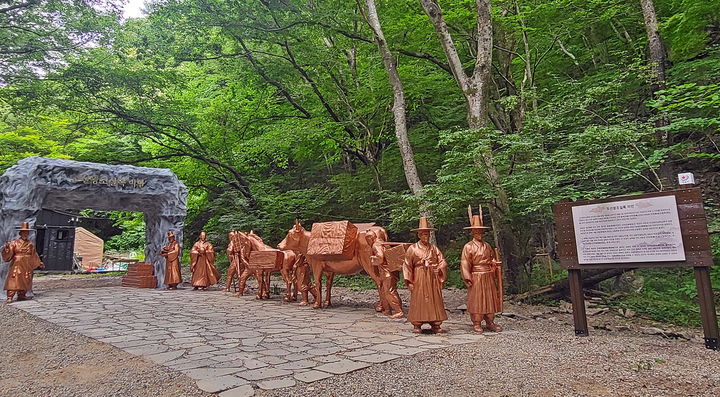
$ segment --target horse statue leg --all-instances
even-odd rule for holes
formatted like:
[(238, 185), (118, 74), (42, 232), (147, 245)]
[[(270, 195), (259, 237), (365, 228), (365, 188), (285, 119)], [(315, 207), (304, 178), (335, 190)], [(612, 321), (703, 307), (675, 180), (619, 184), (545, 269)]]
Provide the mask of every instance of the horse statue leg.
[(322, 308), (323, 301), (322, 300), (322, 276), (323, 272), (324, 262), (320, 261), (315, 262), (311, 264), (314, 282), (314, 286), (318, 294), (315, 297), (315, 302), (313, 306), (314, 309)]
[(334, 276), (335, 274), (331, 272), (325, 272), (326, 278), (326, 287), (327, 291), (326, 293), (325, 306), (330, 308), (331, 304), (331, 292)]

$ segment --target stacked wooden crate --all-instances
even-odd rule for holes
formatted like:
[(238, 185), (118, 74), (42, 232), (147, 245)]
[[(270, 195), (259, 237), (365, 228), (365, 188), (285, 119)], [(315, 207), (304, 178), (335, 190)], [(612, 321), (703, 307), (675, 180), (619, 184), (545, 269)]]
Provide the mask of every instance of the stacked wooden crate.
[(155, 288), (157, 285), (157, 280), (154, 274), (154, 268), (152, 264), (142, 263), (129, 264), (126, 275), (123, 277), (121, 285), (126, 287), (143, 288)]

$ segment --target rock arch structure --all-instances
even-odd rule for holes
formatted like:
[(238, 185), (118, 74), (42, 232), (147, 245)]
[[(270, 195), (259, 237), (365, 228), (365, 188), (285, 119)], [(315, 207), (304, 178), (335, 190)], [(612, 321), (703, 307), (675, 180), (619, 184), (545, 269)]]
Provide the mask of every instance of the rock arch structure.
[[(182, 242), (182, 232), (186, 209), (187, 189), (172, 171), (166, 169), (92, 163), (40, 157), (27, 157), (8, 169), (0, 178), (0, 244), (17, 238), (16, 226), (24, 220), (34, 226), (37, 214), (42, 208), (61, 211), (87, 209), (143, 212), (146, 226), (146, 239), (145, 262), (153, 263), (159, 286), (164, 278), (164, 262), (158, 254), (166, 240), (165, 234), (169, 229), (175, 232), (177, 241)], [(3, 285), (8, 271), (8, 263), (0, 262), (0, 289)]]

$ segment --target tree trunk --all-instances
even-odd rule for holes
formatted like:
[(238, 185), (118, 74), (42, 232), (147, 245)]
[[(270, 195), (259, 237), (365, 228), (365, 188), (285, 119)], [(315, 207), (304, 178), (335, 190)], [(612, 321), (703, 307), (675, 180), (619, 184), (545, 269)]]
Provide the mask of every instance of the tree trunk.
[(394, 102), (392, 107), (395, 127), (395, 133), (403, 161), (403, 165), (404, 171), (408, 185), (412, 193), (417, 196), (423, 196), (423, 186), (419, 177), (412, 148), (407, 135), (406, 110), (404, 88), (398, 72), (396, 63), (392, 56), (384, 36), (378, 16), (374, 0), (366, 0), (367, 14), (367, 22), (373, 31), (374, 37), (383, 61), (393, 93)]
[[(511, 299), (515, 301), (520, 301), (528, 299), (537, 298), (552, 299), (565, 298), (569, 296), (569, 280), (566, 278), (545, 286), (533, 290), (526, 293), (513, 296)], [(629, 269), (612, 269), (608, 270), (584, 271), (582, 284), (583, 288), (590, 288), (605, 280), (615, 277), (629, 271)]]
[[(374, 0), (365, 0), (367, 10), (366, 19), (373, 32), (374, 38), (382, 58), (389, 80), (393, 93), (394, 102), (392, 108), (394, 120), (396, 137), (402, 158), (404, 171), (408, 185), (414, 196), (421, 198), (424, 194), (423, 186), (419, 177), (412, 148), (407, 135), (406, 111), (404, 91), (404, 88), (397, 69), (397, 65), (390, 51), (382, 30)], [(422, 200), (421, 202), (420, 215), (431, 218), (432, 214)]]
[[(665, 71), (667, 63), (665, 46), (659, 33), (657, 15), (654, 6), (653, 0), (640, 0), (648, 41), (649, 61), (652, 73), (651, 78), (652, 79), (651, 88), (652, 94), (654, 97), (656, 92), (665, 88)], [(660, 166), (659, 172), (663, 185), (671, 187), (675, 185), (674, 171), (672, 166), (666, 159)], [(669, 125), (669, 120), (665, 117), (659, 117), (655, 123), (657, 140), (661, 146), (668, 146), (669, 142), (668, 132), (660, 128)]]
[[(488, 127), (487, 89), (490, 83), (490, 73), (492, 65), (493, 33), (490, 0), (476, 0), (477, 22), (476, 26), (477, 46), (474, 70), (470, 77), (466, 74), (441, 10), (436, 0), (419, 0), (436, 31), (454, 77), (467, 103), (467, 120), (469, 128), (478, 132)], [(510, 212), (509, 198), (501, 182), (500, 174), (494, 164), (492, 147), (482, 154), (482, 163), (477, 166), (487, 169), (487, 182), (495, 189), (496, 197), (489, 207), (497, 245), (500, 250), (503, 262), (506, 268), (505, 276), (509, 292), (514, 292), (518, 290), (523, 261), (522, 254), (508, 217)]]
[(653, 0), (640, 0), (640, 2), (643, 14), (645, 27), (648, 38), (649, 54), (650, 65), (652, 70), (652, 76), (653, 82), (652, 93), (665, 88), (665, 78), (666, 54), (664, 45), (659, 33), (658, 26), (657, 15), (655, 11)]

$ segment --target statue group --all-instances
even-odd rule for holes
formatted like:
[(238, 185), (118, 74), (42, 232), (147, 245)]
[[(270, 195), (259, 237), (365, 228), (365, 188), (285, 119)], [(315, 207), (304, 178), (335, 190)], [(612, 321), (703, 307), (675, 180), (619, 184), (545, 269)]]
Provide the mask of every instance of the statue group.
[[(284, 299), (287, 303), (297, 301), (300, 294), (300, 305), (308, 305), (312, 294), (315, 309), (330, 305), (334, 274), (353, 274), (364, 271), (375, 281), (379, 294), (375, 310), (395, 320), (405, 316), (397, 285), (401, 275), (410, 293), (410, 299), (407, 319), (413, 326), (413, 332), (421, 334), (423, 325), (428, 324), (430, 333), (445, 333), (440, 324), (447, 319), (442, 292), (448, 274), (448, 266), (443, 254), (438, 247), (430, 242), (431, 232), (437, 231), (421, 216), (418, 228), (410, 230), (418, 234), (418, 240), (415, 244), (389, 242), (386, 231), (375, 224), (353, 224), (347, 221), (316, 223), (309, 232), (297, 221), (276, 249), (268, 245), (252, 231), (245, 233), (233, 230), (229, 232), (227, 253), (230, 263), (226, 278), (225, 291), (230, 291), (233, 281), (237, 278), (236, 295), (241, 296), (246, 292), (247, 279), (254, 277), (257, 282), (256, 299), (268, 299), (270, 295), (270, 277), (272, 273), (280, 273), (286, 286)], [(479, 215), (470, 215), (470, 229), (473, 239), (463, 247), (460, 267), (462, 279), (468, 289), (467, 309), (476, 332), (490, 331), (497, 332), (502, 328), (494, 322), (495, 314), (502, 311), (503, 295), (500, 253), (483, 240), (484, 233), (491, 228), (484, 226), (481, 211)], [(26, 294), (32, 287), (33, 270), (43, 266), (33, 244), (27, 239), (32, 228), (24, 221), (18, 229), (20, 238), (2, 245), (2, 259), (11, 264), (4, 288), (7, 292), (7, 301), (31, 299)], [(215, 251), (203, 230), (190, 250), (193, 290), (204, 290), (220, 281), (220, 275), (215, 265)], [(166, 261), (164, 282), (169, 290), (175, 290), (182, 281), (180, 266), (180, 246), (171, 230), (167, 235), (168, 245), (162, 247), (160, 254)], [(326, 278), (326, 293), (323, 301), (321, 281), (324, 274)]]
[[(430, 328), (424, 332), (445, 333), (441, 325), (447, 318), (442, 292), (448, 274), (448, 266), (443, 254), (438, 247), (430, 242), (431, 232), (436, 231), (425, 217), (421, 217), (418, 228), (412, 229), (419, 236), (415, 244), (389, 242), (384, 228), (371, 224), (352, 224), (348, 222), (334, 222), (316, 223), (309, 232), (297, 220), (276, 249), (268, 245), (252, 231), (246, 233), (234, 230), (229, 232), (227, 252), (229, 263), (224, 291), (230, 292), (236, 278), (235, 296), (242, 296), (247, 290), (247, 281), (251, 276), (257, 280), (256, 299), (268, 299), (270, 295), (270, 274), (280, 272), (286, 287), (283, 301), (295, 303), (300, 295), (299, 305), (309, 305), (311, 294), (314, 308), (330, 306), (334, 274), (353, 274), (364, 271), (375, 281), (379, 295), (375, 310), (396, 320), (405, 316), (397, 284), (401, 276), (411, 295), (406, 319), (413, 325), (413, 332), (421, 333), (426, 323)], [(481, 208), (479, 215), (469, 214), (470, 226), (464, 228), (471, 232), (472, 240), (463, 247), (459, 272), (468, 290), (467, 309), (475, 332), (499, 332), (502, 328), (494, 322), (495, 314), (502, 311), (503, 293), (500, 253), (484, 240), (484, 235), (490, 228), (484, 225)], [(218, 282), (219, 276), (214, 264), (215, 254), (211, 243), (207, 242), (205, 232), (201, 232), (200, 237), (191, 250), (192, 287), (202, 290)], [(179, 247), (170, 231), (168, 237), (169, 245), (164, 247), (161, 254), (167, 261), (165, 282), (173, 290), (181, 280), (178, 259)], [(323, 300), (321, 281), (324, 274), (326, 278), (326, 292)]]

